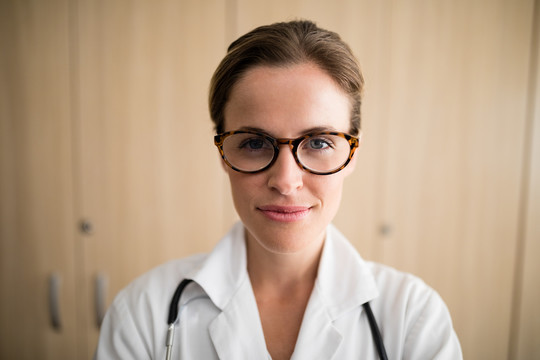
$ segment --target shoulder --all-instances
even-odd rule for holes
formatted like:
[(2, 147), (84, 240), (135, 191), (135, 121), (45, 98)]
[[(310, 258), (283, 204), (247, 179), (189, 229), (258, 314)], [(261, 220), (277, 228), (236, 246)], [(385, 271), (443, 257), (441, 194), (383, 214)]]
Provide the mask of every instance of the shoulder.
[(201, 267), (208, 255), (209, 254), (198, 254), (186, 258), (173, 260), (160, 265), (144, 273), (131, 282), (127, 287), (122, 290), (120, 294), (125, 293), (133, 293), (154, 292), (159, 291), (162, 287), (167, 289), (170, 293), (169, 285), (178, 283), (183, 279), (190, 276), (195, 271)]
[(366, 262), (367, 265), (374, 278), (381, 297), (384, 296), (398, 296), (403, 299), (428, 297), (434, 295), (436, 292), (420, 278), (412, 274), (398, 270), (389, 266), (373, 262)]
[(118, 293), (108, 310), (101, 326), (98, 346), (96, 354), (96, 358), (140, 358), (144, 354), (149, 358), (154, 358), (156, 349), (161, 349), (166, 328), (168, 310), (173, 293), (181, 280), (187, 277), (204, 263), (207, 255), (201, 254), (182, 259), (174, 260), (156, 267), (138, 277)]
[(422, 312), (428, 311), (430, 308), (437, 307), (443, 309), (447, 312), (446, 306), (437, 292), (418, 277), (409, 273), (400, 271), (391, 267), (377, 263), (369, 262), (367, 264), (372, 273), (380, 295), (372, 301), (373, 306), (381, 308), (381, 317), (385, 318), (386, 314), (391, 314), (392, 319), (401, 318), (406, 322), (414, 322), (416, 317), (421, 316)]
[(161, 309), (167, 306), (176, 288), (182, 279), (189, 277), (192, 272), (197, 270), (204, 262), (208, 254), (198, 254), (182, 259), (176, 259), (160, 265), (139, 276), (118, 293), (111, 307), (111, 311), (135, 311), (144, 309), (151, 310), (157, 308)]
[(368, 262), (379, 291), (379, 296), (370, 302), (381, 329), (389, 343), (400, 344), (398, 348), (391, 350), (394, 354), (399, 353), (401, 358), (424, 358), (457, 359), (461, 358), (460, 346), (455, 333), (449, 311), (441, 296), (431, 287), (418, 277), (378, 263)]

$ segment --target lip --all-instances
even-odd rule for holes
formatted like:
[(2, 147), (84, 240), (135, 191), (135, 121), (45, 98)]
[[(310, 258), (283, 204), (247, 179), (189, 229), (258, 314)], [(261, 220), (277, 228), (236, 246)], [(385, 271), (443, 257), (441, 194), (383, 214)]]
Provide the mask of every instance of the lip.
[(306, 206), (289, 206), (269, 205), (257, 207), (257, 208), (261, 213), (271, 220), (279, 222), (294, 222), (302, 220), (307, 217), (310, 211), (310, 207)]

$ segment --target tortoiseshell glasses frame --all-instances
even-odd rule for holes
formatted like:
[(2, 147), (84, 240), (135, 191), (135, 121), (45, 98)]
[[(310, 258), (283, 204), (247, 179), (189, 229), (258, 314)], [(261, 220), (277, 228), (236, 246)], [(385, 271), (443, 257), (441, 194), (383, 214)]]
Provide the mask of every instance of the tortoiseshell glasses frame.
[[(318, 175), (328, 175), (336, 173), (344, 169), (351, 161), (355, 152), (359, 145), (359, 137), (354, 136), (343, 132), (327, 131), (309, 133), (294, 139), (282, 138), (275, 138), (265, 133), (248, 130), (237, 130), (214, 135), (214, 143), (218, 149), (225, 163), (234, 170), (242, 173), (253, 174), (264, 171), (272, 166), (278, 158), (280, 145), (288, 145), (298, 166), (303, 170), (310, 173)], [(298, 156), (298, 147), (305, 140), (319, 136), (336, 136), (344, 139), (348, 142), (349, 148), (348, 156), (344, 158), (342, 163), (338, 163), (335, 168), (330, 169), (327, 171), (320, 171), (311, 168), (302, 163)], [(227, 157), (224, 150), (224, 143), (228, 137), (238, 134), (251, 134), (265, 140), (272, 145), (273, 151), (272, 157), (259, 168), (252, 170), (246, 170), (232, 164)]]

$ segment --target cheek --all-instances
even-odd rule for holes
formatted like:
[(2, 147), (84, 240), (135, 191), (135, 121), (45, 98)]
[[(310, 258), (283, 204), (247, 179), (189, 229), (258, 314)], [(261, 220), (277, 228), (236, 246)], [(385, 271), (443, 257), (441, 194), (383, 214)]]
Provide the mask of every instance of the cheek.
[(229, 179), (233, 201), (236, 208), (237, 212), (241, 213), (243, 208), (249, 205), (251, 199), (260, 191), (262, 184), (260, 184), (259, 176), (252, 174), (244, 174), (240, 173), (228, 168), (227, 171)]
[(236, 172), (229, 168), (225, 169), (227, 170), (230, 186), (233, 197), (234, 198), (236, 198), (238, 194), (242, 194), (237, 190), (240, 189), (244, 186), (245, 180), (244, 182), (241, 176), (237, 176)]
[(324, 180), (318, 183), (316, 189), (316, 195), (321, 201), (324, 207), (331, 210), (331, 211), (336, 212), (340, 205), (343, 186), (343, 176), (336, 176), (334, 179), (331, 174), (329, 177), (325, 177)]

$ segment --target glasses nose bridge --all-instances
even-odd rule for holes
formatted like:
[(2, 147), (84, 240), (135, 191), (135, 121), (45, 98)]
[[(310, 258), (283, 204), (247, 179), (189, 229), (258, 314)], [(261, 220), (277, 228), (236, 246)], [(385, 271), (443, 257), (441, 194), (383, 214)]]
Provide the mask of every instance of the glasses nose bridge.
[(294, 155), (296, 146), (297, 139), (294, 139), (282, 138), (280, 139), (275, 139), (277, 149), (278, 147), (282, 145), (288, 145), (288, 146), (293, 153)]
[(278, 145), (283, 145), (287, 144), (291, 146), (293, 145), (293, 142), (297, 139), (282, 138), (278, 139), (277, 137), (275, 140)]
[(272, 162), (273, 163), (276, 161), (279, 155), (280, 150), (280, 146), (284, 145), (288, 145), (288, 146), (295, 161), (302, 169), (303, 167), (299, 162), (299, 160), (297, 156), (297, 148), (299, 140), (300, 139), (280, 138), (282, 139), (274, 138), (275, 142), (275, 146), (274, 159)]

